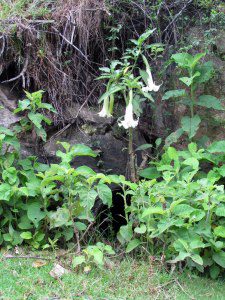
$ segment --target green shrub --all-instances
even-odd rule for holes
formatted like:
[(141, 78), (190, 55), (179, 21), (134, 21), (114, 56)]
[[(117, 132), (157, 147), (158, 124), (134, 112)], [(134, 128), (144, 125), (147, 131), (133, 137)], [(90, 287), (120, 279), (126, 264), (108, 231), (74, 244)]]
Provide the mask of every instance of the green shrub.
[[(117, 237), (121, 243), (126, 245), (126, 251), (129, 252), (139, 246), (145, 247), (152, 255), (161, 255), (168, 264), (174, 264), (182, 262), (184, 267), (195, 268), (201, 272), (209, 270), (211, 277), (216, 278), (225, 267), (225, 201), (224, 186), (215, 184), (215, 176), (202, 175), (199, 171), (199, 160), (203, 155), (204, 150), (197, 150), (196, 144), (191, 143), (188, 151), (178, 151), (174, 148), (170, 147), (163, 156), (161, 161), (157, 163), (154, 173), (156, 178), (148, 181), (141, 181), (138, 185), (134, 185), (125, 193), (131, 196), (131, 205), (126, 207), (127, 225), (121, 227)], [(151, 169), (149, 174), (153, 174), (153, 169)]]

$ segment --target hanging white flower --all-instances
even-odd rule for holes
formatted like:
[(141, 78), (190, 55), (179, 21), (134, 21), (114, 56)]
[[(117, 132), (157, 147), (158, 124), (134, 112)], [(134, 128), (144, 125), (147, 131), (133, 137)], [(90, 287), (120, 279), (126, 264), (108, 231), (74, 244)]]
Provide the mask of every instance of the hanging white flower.
[(142, 88), (142, 91), (145, 92), (150, 92), (152, 91), (157, 92), (159, 89), (161, 85), (158, 85), (158, 86), (154, 83), (152, 75), (150, 68), (147, 68), (146, 71), (148, 75), (147, 84), (147, 86)]
[(105, 97), (103, 105), (102, 110), (98, 113), (100, 117), (107, 118), (112, 116), (109, 111), (109, 100), (110, 99), (106, 98)]
[(134, 120), (133, 115), (133, 106), (131, 101), (130, 101), (126, 108), (124, 119), (125, 120), (121, 121), (118, 125), (121, 127), (122, 126), (126, 129), (131, 128), (135, 128), (138, 124), (138, 119), (136, 120)]
[(147, 79), (147, 85), (146, 87), (142, 87), (142, 91), (145, 92), (150, 92), (152, 91), (157, 92), (159, 89), (161, 85), (157, 85), (154, 83), (151, 71), (150, 66), (145, 56), (143, 56), (143, 60), (146, 66), (146, 72), (148, 76)]

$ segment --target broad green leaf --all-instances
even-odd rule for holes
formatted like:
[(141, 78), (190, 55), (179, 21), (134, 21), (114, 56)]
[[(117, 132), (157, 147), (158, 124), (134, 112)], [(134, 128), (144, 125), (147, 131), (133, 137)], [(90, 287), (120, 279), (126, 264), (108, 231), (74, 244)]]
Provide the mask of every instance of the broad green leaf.
[(28, 203), (27, 206), (27, 215), (30, 221), (31, 220), (35, 225), (35, 227), (38, 227), (40, 221), (45, 218), (46, 214), (45, 212), (41, 210), (42, 207), (40, 203), (36, 202), (32, 202), (34, 203)]
[(75, 268), (85, 262), (85, 256), (83, 255), (79, 255), (81, 256), (77, 256), (73, 258), (72, 264), (73, 268)]
[(213, 264), (214, 265), (210, 266), (210, 277), (215, 280), (216, 279), (217, 279), (220, 273), (220, 269), (217, 265)]
[(64, 226), (69, 224), (70, 219), (70, 213), (68, 209), (66, 208), (61, 207), (56, 210), (57, 211), (49, 212), (48, 215), (50, 222), (50, 229)]
[(87, 225), (81, 222), (74, 222), (74, 224), (78, 230), (79, 231), (83, 231), (87, 229)]
[(179, 78), (179, 80), (189, 87), (193, 84), (195, 78), (200, 76), (200, 72), (196, 72), (192, 77), (183, 77)]
[(24, 232), (20, 234), (21, 238), (25, 239), (26, 240), (32, 239), (32, 233), (30, 232)]
[(218, 207), (217, 208), (215, 212), (216, 215), (221, 217), (225, 217), (225, 205), (222, 205)]
[(119, 232), (124, 240), (128, 242), (132, 239), (133, 235), (132, 227), (128, 224), (129, 225), (125, 225), (121, 226)]
[(30, 109), (30, 104), (31, 104), (30, 100), (26, 99), (24, 100), (19, 100), (18, 105), (18, 109), (17, 107), (14, 111), (14, 115), (15, 114), (22, 111), (29, 109)]
[(225, 108), (222, 104), (220, 100), (215, 97), (211, 95), (203, 95), (199, 97), (199, 99), (196, 104), (200, 106), (206, 107), (207, 108), (211, 108), (217, 110), (225, 110)]
[(217, 226), (216, 228), (215, 226), (214, 233), (217, 237), (220, 237), (225, 238), (225, 226)]
[(193, 58), (190, 54), (186, 53), (177, 53), (171, 56), (173, 57), (171, 57), (178, 65), (179, 66), (183, 68), (185, 68), (189, 67), (191, 62)]
[(204, 83), (210, 80), (213, 76), (214, 70), (213, 63), (212, 61), (208, 61), (204, 63), (199, 65), (195, 68), (195, 70), (200, 72), (201, 74), (201, 76), (195, 79), (197, 80), (194, 80), (198, 83)]
[(167, 100), (171, 98), (178, 98), (186, 96), (186, 92), (185, 89), (180, 89), (182, 90), (172, 90), (168, 91), (163, 95), (162, 100)]
[(200, 265), (203, 265), (203, 260), (201, 256), (197, 254), (193, 254), (190, 256), (192, 260), (196, 263)]
[(25, 230), (32, 229), (33, 227), (33, 225), (32, 225), (30, 220), (28, 219), (27, 215), (23, 215), (20, 220), (18, 224), (18, 227), (23, 230)]
[(145, 169), (144, 169), (139, 172), (139, 175), (144, 178), (151, 179), (155, 179), (160, 177), (160, 173), (158, 172), (156, 167), (150, 167)]
[(173, 131), (165, 140), (165, 144), (166, 146), (170, 146), (172, 144), (177, 142), (179, 138), (183, 135), (184, 131), (182, 128), (177, 129), (174, 133)]
[(188, 159), (184, 160), (183, 164), (190, 166), (194, 169), (198, 169), (199, 167), (199, 162), (196, 158), (192, 157), (189, 158), (186, 158)]
[(96, 175), (96, 172), (94, 170), (87, 166), (81, 166), (77, 168), (76, 167), (76, 172), (77, 172), (82, 175), (85, 176), (92, 176)]
[(224, 165), (217, 169), (218, 173), (222, 176), (225, 177), (225, 163)]
[(103, 204), (108, 205), (108, 207), (111, 207), (112, 205), (112, 192), (111, 190), (107, 185), (99, 183), (97, 187), (97, 191), (100, 199), (102, 200)]
[(178, 154), (177, 150), (173, 147), (168, 147), (167, 152), (168, 155), (171, 160), (178, 160)]
[(9, 201), (11, 196), (11, 191), (12, 187), (7, 183), (2, 183), (4, 184), (0, 184), (0, 200), (2, 200)]
[(213, 256), (213, 260), (219, 265), (223, 268), (225, 269), (225, 252), (223, 251), (219, 251), (221, 252), (214, 253)]
[(182, 129), (186, 132), (187, 132), (190, 139), (194, 137), (196, 133), (199, 128), (201, 121), (200, 117), (197, 115), (196, 115), (192, 118), (191, 118), (187, 116), (183, 117), (181, 120)]
[(225, 153), (225, 140), (220, 140), (222, 141), (217, 141), (213, 143), (209, 146), (207, 150), (211, 153)]
[(128, 243), (128, 244), (126, 248), (126, 253), (128, 253), (132, 251), (137, 247), (140, 245), (140, 240), (136, 239), (132, 240)]
[(137, 227), (133, 230), (137, 233), (140, 234), (144, 234), (146, 232), (147, 228), (145, 224), (141, 224), (140, 227)]
[(87, 156), (96, 157), (97, 155), (91, 148), (83, 144), (77, 144), (73, 146), (72, 146), (71, 150), (73, 154), (74, 158), (76, 156)]
[(2, 173), (2, 176), (3, 180), (8, 182), (11, 185), (15, 184), (18, 180), (17, 171), (15, 168), (16, 167), (9, 167), (9, 169), (8, 167), (6, 171), (5, 169)]
[(180, 204), (176, 206), (173, 209), (173, 213), (178, 216), (182, 218), (189, 218), (191, 214), (194, 210), (195, 209), (190, 206), (191, 205), (185, 204)]
[(42, 114), (38, 113), (29, 112), (28, 115), (28, 117), (33, 124), (39, 129), (42, 128), (41, 122), (43, 121), (44, 116)]
[(160, 207), (151, 207), (149, 208), (144, 210), (144, 212), (142, 214), (142, 218), (146, 218), (144, 217), (148, 216), (155, 214), (159, 214), (162, 215), (166, 213), (167, 212)]

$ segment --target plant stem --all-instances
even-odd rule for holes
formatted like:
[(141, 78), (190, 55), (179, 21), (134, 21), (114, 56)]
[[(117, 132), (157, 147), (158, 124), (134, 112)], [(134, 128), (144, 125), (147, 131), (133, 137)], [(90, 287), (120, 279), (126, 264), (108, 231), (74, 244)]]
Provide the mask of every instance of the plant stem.
[(130, 179), (132, 182), (136, 182), (137, 180), (136, 168), (135, 161), (135, 155), (133, 149), (133, 128), (129, 128), (129, 143), (128, 147), (129, 163)]

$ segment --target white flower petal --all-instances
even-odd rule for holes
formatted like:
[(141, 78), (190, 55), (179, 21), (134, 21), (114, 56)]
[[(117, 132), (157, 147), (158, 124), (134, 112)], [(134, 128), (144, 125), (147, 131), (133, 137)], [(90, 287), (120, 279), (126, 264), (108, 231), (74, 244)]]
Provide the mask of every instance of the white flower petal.
[(121, 121), (118, 125), (121, 127), (122, 126), (126, 129), (131, 128), (135, 128), (138, 124), (139, 120), (134, 120), (133, 115), (133, 106), (131, 102), (130, 102), (126, 108), (124, 119), (125, 120)]

